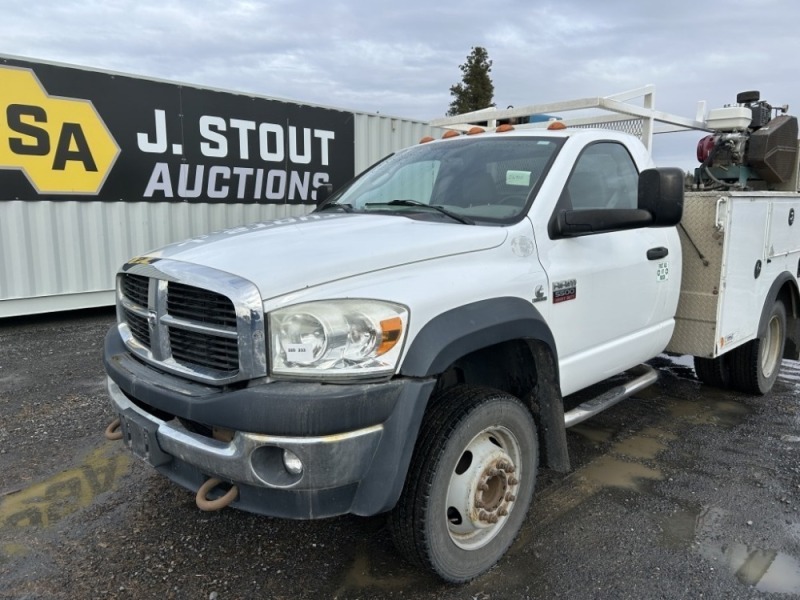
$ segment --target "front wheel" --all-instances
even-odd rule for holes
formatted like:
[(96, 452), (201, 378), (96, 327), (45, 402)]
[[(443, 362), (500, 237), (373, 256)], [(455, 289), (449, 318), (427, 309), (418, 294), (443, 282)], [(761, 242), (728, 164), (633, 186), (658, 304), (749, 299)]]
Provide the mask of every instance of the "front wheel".
[(785, 305), (780, 301), (776, 301), (770, 311), (764, 331), (760, 333), (759, 337), (730, 352), (730, 371), (732, 382), (732, 387), (743, 392), (762, 395), (769, 392), (777, 378), (783, 356), (787, 326), (787, 319)]
[(487, 570), (501, 558), (516, 537), (524, 521), (532, 498), (538, 465), (538, 448), (535, 424), (529, 410), (516, 398), (500, 391), (459, 385), (433, 399), (433, 407), (423, 424), (401, 498), (388, 520), (396, 546), (411, 562), (428, 568), (447, 581), (458, 583), (469, 581)]

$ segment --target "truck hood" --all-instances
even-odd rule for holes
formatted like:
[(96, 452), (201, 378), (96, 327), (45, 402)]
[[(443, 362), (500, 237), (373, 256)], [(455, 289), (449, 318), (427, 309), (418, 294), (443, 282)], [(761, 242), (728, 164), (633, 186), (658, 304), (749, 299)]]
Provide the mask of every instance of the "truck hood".
[(399, 216), (331, 213), (286, 218), (229, 229), (167, 246), (147, 255), (206, 266), (247, 279), (258, 287), (264, 300), (331, 281), (406, 264), (496, 247), (503, 243), (507, 235), (503, 228), (417, 220)]

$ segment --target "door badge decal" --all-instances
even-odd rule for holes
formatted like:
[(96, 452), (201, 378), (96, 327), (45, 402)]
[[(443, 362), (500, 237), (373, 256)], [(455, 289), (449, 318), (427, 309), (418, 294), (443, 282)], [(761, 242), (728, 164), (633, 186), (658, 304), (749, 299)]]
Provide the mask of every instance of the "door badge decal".
[(553, 304), (575, 299), (577, 294), (577, 279), (570, 279), (553, 283)]

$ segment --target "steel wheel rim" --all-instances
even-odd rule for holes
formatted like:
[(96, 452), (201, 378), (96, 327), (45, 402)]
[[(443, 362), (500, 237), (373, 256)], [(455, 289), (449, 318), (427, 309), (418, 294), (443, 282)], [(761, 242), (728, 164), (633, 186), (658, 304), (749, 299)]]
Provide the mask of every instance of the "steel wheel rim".
[(768, 323), (765, 334), (765, 338), (762, 346), (761, 361), (762, 372), (765, 378), (770, 378), (774, 371), (777, 367), (780, 360), (782, 333), (781, 321), (777, 316), (773, 316)]
[(444, 517), (450, 539), (458, 547), (465, 550), (475, 550), (489, 543), (502, 530), (514, 508), (521, 474), (521, 455), (520, 444), (512, 432), (505, 427), (496, 426), (485, 429), (473, 437), (461, 453), (453, 466), (450, 476)]

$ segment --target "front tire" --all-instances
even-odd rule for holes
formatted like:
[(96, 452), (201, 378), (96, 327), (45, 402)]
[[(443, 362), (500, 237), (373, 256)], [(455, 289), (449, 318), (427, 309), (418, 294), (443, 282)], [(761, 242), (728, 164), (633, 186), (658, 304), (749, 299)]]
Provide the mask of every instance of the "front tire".
[(496, 390), (458, 385), (432, 400), (433, 407), (423, 424), (401, 498), (389, 518), (390, 529), (397, 548), (411, 562), (430, 569), (446, 581), (460, 583), (473, 579), (493, 566), (503, 555), (516, 537), (526, 517), (533, 493), (538, 465), (538, 446), (536, 428), (531, 413), (517, 398)]
[(776, 301), (772, 308), (768, 317), (765, 329), (757, 338), (730, 352), (730, 369), (733, 388), (743, 392), (760, 395), (769, 392), (777, 378), (783, 356), (787, 326), (787, 319), (785, 305), (780, 301)]

